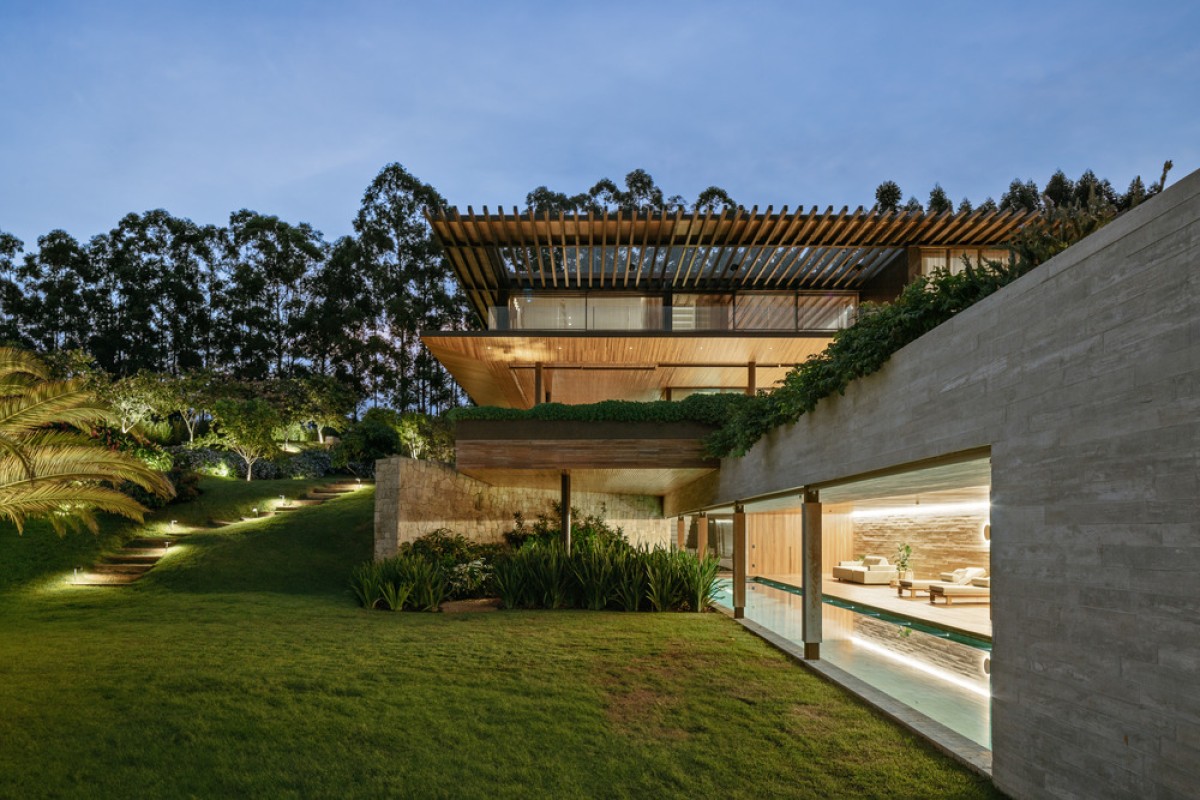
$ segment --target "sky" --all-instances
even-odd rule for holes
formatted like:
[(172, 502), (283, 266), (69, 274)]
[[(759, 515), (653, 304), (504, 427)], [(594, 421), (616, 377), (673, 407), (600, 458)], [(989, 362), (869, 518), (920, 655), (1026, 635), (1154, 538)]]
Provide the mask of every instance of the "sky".
[(962, 2), (644, 2), (302, 2), (76, 2), (0, 0), (0, 228), (35, 246), (37, 237), (59, 227), (82, 239), (107, 231), (125, 214), (160, 208), (201, 223), (223, 224), (242, 207), (313, 225), (331, 240), (348, 232), (366, 186), (384, 165), (397, 161), (458, 206), (523, 206), (526, 193), (541, 184), (570, 194), (642, 167), (666, 193), (693, 198), (710, 184), (723, 187), (744, 206), (871, 206), (877, 184), (890, 179), (923, 201), (937, 182), (955, 199), (999, 197), (1015, 177), (1043, 182), (1058, 168), (1075, 178), (1088, 167), (1123, 190), (1136, 174), (1155, 181), (1166, 158), (1174, 160), (1173, 180), (1200, 167), (1200, 2)]

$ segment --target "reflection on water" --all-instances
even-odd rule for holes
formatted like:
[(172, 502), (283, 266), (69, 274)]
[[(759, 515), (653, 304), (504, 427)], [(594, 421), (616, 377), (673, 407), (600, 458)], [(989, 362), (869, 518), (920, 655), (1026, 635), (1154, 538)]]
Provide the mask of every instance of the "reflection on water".
[[(946, 635), (935, 635), (879, 618), (878, 614), (836, 607), (827, 603), (823, 605), (823, 659), (979, 744), (990, 747), (990, 682), (988, 672), (990, 651), (952, 640)], [(802, 643), (802, 597), (790, 592), (752, 582), (748, 583), (746, 617), (797, 643)], [(730, 581), (722, 581), (717, 602), (729, 608), (732, 604)]]

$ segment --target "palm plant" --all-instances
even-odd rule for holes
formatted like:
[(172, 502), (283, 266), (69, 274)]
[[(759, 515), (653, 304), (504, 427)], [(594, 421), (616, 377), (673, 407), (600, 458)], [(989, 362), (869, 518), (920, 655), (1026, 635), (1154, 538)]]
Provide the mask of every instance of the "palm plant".
[(146, 508), (117, 488), (127, 481), (153, 494), (168, 497), (175, 495), (169, 480), (133, 456), (106, 448), (87, 434), (93, 424), (112, 420), (112, 413), (80, 379), (53, 380), (45, 364), (33, 354), (13, 348), (0, 348), (0, 518), (13, 522), (21, 533), (28, 518), (46, 518), (60, 535), (81, 524), (93, 532), (97, 531), (96, 512), (109, 512), (142, 522)]

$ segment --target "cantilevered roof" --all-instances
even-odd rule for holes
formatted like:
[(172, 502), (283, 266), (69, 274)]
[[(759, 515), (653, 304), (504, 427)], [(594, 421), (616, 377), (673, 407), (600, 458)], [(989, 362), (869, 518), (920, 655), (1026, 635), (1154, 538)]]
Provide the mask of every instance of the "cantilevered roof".
[(503, 292), (546, 289), (654, 291), (764, 289), (858, 290), (909, 246), (997, 247), (1008, 241), (1014, 232), (1033, 217), (1033, 212), (989, 211), (931, 214), (922, 212), (828, 209), (765, 211), (739, 209), (718, 213), (669, 213), (643, 210), (577, 214), (489, 211), (476, 214), (469, 205), (465, 214), (454, 208), (430, 210), (427, 216), (475, 310), (485, 316), (487, 307), (498, 304)]

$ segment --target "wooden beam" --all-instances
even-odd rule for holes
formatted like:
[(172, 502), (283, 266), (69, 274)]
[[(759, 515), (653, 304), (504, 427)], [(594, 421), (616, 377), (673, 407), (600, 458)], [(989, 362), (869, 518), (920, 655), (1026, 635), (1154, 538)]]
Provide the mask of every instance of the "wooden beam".
[(809, 660), (820, 659), (820, 647), (822, 640), (823, 602), (822, 582), (823, 578), (822, 559), (822, 510), (818, 493), (814, 490), (806, 490), (802, 496), (802, 584), (803, 588), (802, 609), (802, 637), (804, 644), (804, 657)]
[(677, 518), (676, 544), (677, 550), (682, 551), (686, 549), (687, 530), (686, 519), (683, 515)]
[(733, 519), (733, 610), (735, 619), (745, 618), (747, 571), (749, 554), (747, 544), (746, 516), (744, 505), (737, 503), (734, 510)]
[(697, 559), (703, 559), (707, 553), (708, 531), (708, 519), (706, 514), (702, 512), (697, 519)]

